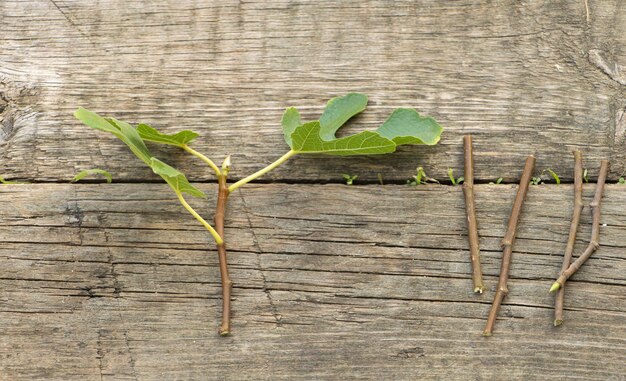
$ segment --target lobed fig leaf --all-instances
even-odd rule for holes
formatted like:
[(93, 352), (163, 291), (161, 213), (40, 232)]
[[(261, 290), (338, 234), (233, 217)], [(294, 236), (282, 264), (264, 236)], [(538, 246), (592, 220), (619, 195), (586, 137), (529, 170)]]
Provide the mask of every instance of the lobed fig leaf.
[(357, 93), (351, 93), (344, 96), (331, 99), (319, 120), (302, 124), (299, 114), (295, 108), (288, 108), (283, 115), (282, 123), (285, 140), (289, 145), (294, 153), (320, 153), (338, 156), (382, 154), (394, 152), (397, 146), (411, 144), (434, 145), (438, 143), (443, 129), (432, 117), (423, 117), (414, 109), (402, 108), (396, 109), (376, 131), (366, 131), (346, 137), (336, 138), (335, 133), (342, 125), (352, 117), (365, 109), (367, 102), (367, 96)]

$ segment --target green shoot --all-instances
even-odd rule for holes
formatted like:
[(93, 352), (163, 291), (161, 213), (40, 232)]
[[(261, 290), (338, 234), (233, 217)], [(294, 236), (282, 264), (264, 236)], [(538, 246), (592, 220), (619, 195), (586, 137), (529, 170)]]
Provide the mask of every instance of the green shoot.
[(429, 183), (439, 183), (437, 180), (428, 176), (427, 175), (424, 170), (423, 167), (417, 167), (416, 170), (416, 175), (412, 176), (413, 180), (407, 180), (407, 184), (413, 186), (415, 186)]
[(495, 184), (501, 184), (503, 180), (503, 177), (499, 177), (495, 182), (490, 182), (488, 183), (492, 185)]
[(622, 184), (622, 185), (626, 184), (626, 179), (624, 177), (620, 177), (618, 180), (618, 184)]
[(549, 168), (544, 171), (547, 171), (553, 177), (557, 185), (558, 185), (562, 182), (561, 181), (559, 177), (554, 171)]
[(457, 185), (461, 184), (464, 180), (464, 178), (463, 176), (456, 178), (455, 177), (452, 168), (448, 168), (448, 170), (447, 172), (452, 184), (453, 185)]
[(589, 182), (588, 175), (588, 170), (585, 168), (583, 172), (583, 178), (586, 184), (587, 183)]
[(353, 185), (354, 179), (355, 181), (358, 177), (358, 175), (354, 175), (344, 174), (342, 175), (344, 179), (345, 180), (347, 185)]
[(84, 170), (75, 175), (71, 182), (77, 182), (88, 176), (93, 175), (100, 175), (106, 178), (107, 183), (112, 183), (112, 177), (110, 173), (105, 170), (99, 169), (87, 169), (89, 170)]
[[(321, 154), (335, 156), (374, 155), (394, 152), (399, 145), (434, 145), (438, 143), (443, 128), (431, 117), (423, 117), (414, 109), (403, 108), (395, 109), (376, 131), (365, 131), (337, 139), (336, 133), (346, 122), (366, 108), (368, 98), (363, 94), (352, 93), (331, 99), (318, 120), (303, 122), (297, 109), (292, 107), (285, 110), (281, 121), (284, 138), (290, 149), (274, 162), (228, 186), (228, 175), (231, 165), (230, 157), (226, 158), (220, 169), (211, 159), (188, 146), (200, 135), (193, 131), (185, 130), (171, 134), (163, 133), (146, 124), (140, 124), (136, 127), (113, 118), (105, 118), (81, 107), (73, 115), (89, 127), (112, 134), (126, 144), (132, 152), (171, 187), (183, 207), (208, 230), (216, 242), (222, 280), (223, 301), (221, 335), (227, 335), (230, 331), (230, 292), (231, 284), (226, 261), (226, 251), (223, 237), (225, 212), (228, 195), (240, 187), (271, 171), (295, 155), (304, 154)], [(163, 144), (179, 148), (203, 161), (215, 174), (218, 180), (218, 194), (215, 218), (215, 228), (201, 217), (184, 199), (183, 194), (203, 198), (204, 192), (192, 185), (184, 174), (154, 156), (147, 147), (146, 142)], [(415, 185), (434, 180), (426, 176), (422, 168), (418, 168), (415, 178)], [(100, 170), (82, 171), (75, 177), (76, 181), (90, 174), (106, 174)], [(351, 185), (358, 176), (343, 174), (347, 184)], [(382, 177), (379, 173), (379, 182), (383, 184)]]
[(377, 173), (377, 175), (378, 181), (380, 185), (384, 185), (383, 178), (381, 173)]
[(6, 185), (24, 184), (28, 184), (24, 182), (12, 181), (5, 180), (4, 177), (0, 176), (0, 183)]
[(535, 177), (532, 177), (530, 181), (530, 184), (533, 185), (538, 185), (543, 184), (543, 181), (541, 177), (539, 176)]

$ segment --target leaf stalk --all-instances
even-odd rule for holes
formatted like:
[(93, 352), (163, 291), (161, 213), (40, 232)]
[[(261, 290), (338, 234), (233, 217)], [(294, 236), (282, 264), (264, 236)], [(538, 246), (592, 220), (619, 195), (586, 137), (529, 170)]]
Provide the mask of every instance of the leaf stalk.
[(223, 244), (223, 240), (220, 234), (205, 220), (187, 203), (180, 191), (175, 191), (176, 194), (180, 202), (186, 210), (200, 222), (209, 232), (213, 237), (217, 245)]
[(269, 172), (277, 167), (286, 161), (290, 158), (298, 153), (298, 152), (294, 150), (290, 150), (285, 154), (275, 161), (266, 167), (238, 181), (228, 187), (228, 191), (232, 192), (243, 185)]
[(184, 144), (180, 147), (187, 152), (197, 157), (203, 161), (210, 166), (215, 173), (218, 178), (221, 174), (221, 172), (217, 165), (210, 159), (204, 155), (190, 147), (186, 144)]

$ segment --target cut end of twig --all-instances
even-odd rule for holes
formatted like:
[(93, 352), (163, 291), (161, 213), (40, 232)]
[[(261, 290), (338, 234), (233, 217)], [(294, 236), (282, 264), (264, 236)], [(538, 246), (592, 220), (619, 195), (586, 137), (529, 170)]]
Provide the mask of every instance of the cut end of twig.
[(223, 337), (228, 336), (230, 336), (231, 333), (230, 332), (228, 329), (220, 328), (219, 331), (219, 335)]
[(555, 327), (558, 326), (562, 325), (564, 321), (565, 320), (560, 319), (556, 319), (555, 321), (554, 319), (554, 325)]
[(560, 289), (561, 288), (561, 284), (558, 282), (554, 282), (551, 287), (549, 291), (549, 293), (552, 293)]
[(484, 290), (484, 286), (476, 286), (474, 289), (474, 293), (478, 293), (482, 294)]
[(488, 331), (484, 331), (482, 335), (484, 337), (490, 337), (492, 336), (492, 332)]

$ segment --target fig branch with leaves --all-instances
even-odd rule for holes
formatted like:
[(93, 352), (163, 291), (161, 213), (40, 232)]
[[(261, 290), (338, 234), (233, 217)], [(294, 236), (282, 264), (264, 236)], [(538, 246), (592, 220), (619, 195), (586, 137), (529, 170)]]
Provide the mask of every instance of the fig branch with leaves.
[[(224, 222), (228, 196), (237, 189), (271, 171), (292, 157), (303, 154), (323, 154), (335, 156), (366, 155), (384, 154), (394, 152), (399, 145), (435, 145), (439, 140), (443, 128), (431, 117), (422, 117), (415, 109), (401, 108), (394, 110), (384, 123), (374, 131), (366, 131), (340, 138), (335, 136), (337, 130), (353, 117), (363, 111), (366, 107), (368, 99), (364, 94), (350, 93), (344, 96), (333, 98), (329, 101), (319, 120), (303, 123), (297, 108), (287, 108), (282, 117), (282, 127), (285, 140), (290, 149), (274, 162), (254, 173), (233, 183), (228, 184), (228, 176), (231, 165), (230, 156), (226, 157), (219, 168), (212, 160), (188, 145), (199, 136), (195, 131), (185, 130), (172, 134), (161, 133), (147, 124), (139, 124), (136, 128), (125, 122), (109, 117), (103, 117), (84, 108), (79, 108), (74, 115), (87, 126), (112, 134), (126, 144), (134, 154), (167, 182), (184, 208), (208, 230), (217, 245), (221, 278), (223, 303), (222, 322), (219, 331), (220, 335), (229, 335), (231, 331), (230, 324), (230, 306), (232, 283), (228, 272), (226, 246), (224, 239)], [(218, 183), (218, 195), (213, 226), (189, 205), (185, 199), (184, 194), (201, 198), (205, 197), (204, 192), (192, 185), (184, 174), (154, 156), (147, 147), (146, 142), (175, 146), (187, 152), (203, 162), (214, 172)]]

